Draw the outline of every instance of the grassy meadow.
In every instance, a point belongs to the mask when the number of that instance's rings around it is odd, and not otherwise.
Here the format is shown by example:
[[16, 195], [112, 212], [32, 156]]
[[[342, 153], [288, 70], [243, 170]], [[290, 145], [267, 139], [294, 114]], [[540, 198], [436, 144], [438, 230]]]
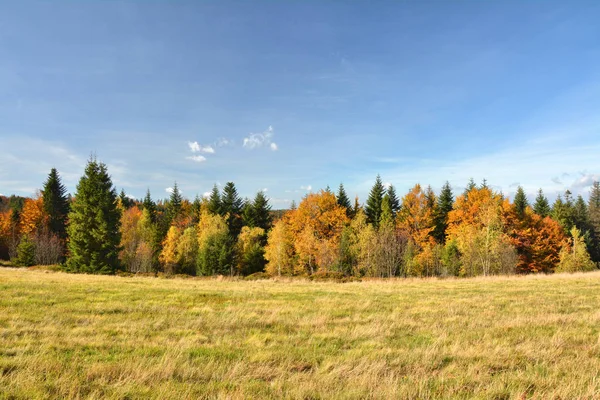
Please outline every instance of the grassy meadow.
[[71, 275], [40, 270], [0, 268], [0, 399], [63, 398], [172, 398], [290, 398], [307, 399], [422, 398], [543, 399], [600, 398], [600, 273], [568, 275], [482, 278], [455, 280], [399, 280], [340, 283], [299, 281], [248, 281]]

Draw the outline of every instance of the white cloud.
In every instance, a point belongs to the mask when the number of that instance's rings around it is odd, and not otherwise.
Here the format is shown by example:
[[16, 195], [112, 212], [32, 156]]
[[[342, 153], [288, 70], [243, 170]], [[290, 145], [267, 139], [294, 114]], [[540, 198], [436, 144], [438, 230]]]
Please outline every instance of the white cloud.
[[215, 146], [218, 147], [222, 147], [229, 146], [234, 144], [233, 140], [232, 140], [225, 138], [220, 138], [216, 141]]
[[173, 192], [173, 188], [171, 187], [167, 187], [166, 189], [165, 187], [165, 192], [169, 194], [172, 194]]
[[310, 185], [306, 185], [308, 186], [301, 186], [300, 188], [301, 190], [310, 191], [312, 190], [312, 186]]
[[581, 189], [589, 187], [591, 187], [595, 181], [600, 181], [600, 174], [581, 173], [581, 176], [575, 180], [571, 186], [572, 188], [577, 189]]
[[196, 142], [188, 142], [188, 145], [191, 151], [195, 153], [198, 152], [203, 153], [214, 154], [215, 152], [214, 148], [213, 147], [209, 145], [205, 146], [201, 146], [198, 142], [194, 141]]
[[191, 160], [195, 162], [201, 163], [206, 161], [206, 157], [205, 157], [201, 155], [196, 155], [192, 156], [189, 156], [185, 158]]
[[386, 182], [382, 184], [384, 185], [383, 186], [387, 189], [391, 186], [392, 186], [391, 182]]
[[202, 197], [206, 198], [209, 198], [211, 196], [211, 192], [204, 192], [202, 196]]
[[249, 136], [243, 139], [243, 147], [250, 149], [254, 149], [259, 148], [264, 146], [268, 146], [273, 151], [277, 151], [278, 147], [276, 143], [272, 141], [274, 134], [273, 126], [269, 126], [267, 130], [261, 133], [250, 133]]

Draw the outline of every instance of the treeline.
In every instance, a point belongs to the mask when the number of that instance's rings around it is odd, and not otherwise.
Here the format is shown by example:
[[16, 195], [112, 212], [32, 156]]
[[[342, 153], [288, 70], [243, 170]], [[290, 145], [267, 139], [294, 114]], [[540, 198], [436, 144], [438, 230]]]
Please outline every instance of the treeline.
[[11, 258], [17, 265], [61, 264], [66, 271], [110, 274], [115, 272], [208, 275], [249, 275], [263, 272], [269, 275], [386, 277], [399, 276], [466, 276], [564, 271], [584, 271], [596, 269], [600, 260], [600, 184], [594, 183], [588, 202], [579, 195], [575, 200], [568, 191], [551, 205], [540, 189], [534, 204], [529, 204], [523, 189], [519, 187], [512, 203], [484, 182], [478, 186], [471, 180], [463, 193], [456, 197], [447, 182], [439, 194], [417, 184], [400, 199], [393, 186], [385, 187], [378, 175], [364, 206], [356, 197], [352, 203], [341, 183], [335, 194], [329, 188], [305, 196], [299, 205], [275, 217], [264, 192], [258, 192], [252, 200], [239, 198], [234, 182], [228, 182], [221, 192], [215, 184], [209, 197], [190, 201], [183, 198], [175, 183], [169, 200], [154, 202], [148, 190], [144, 200], [131, 200], [123, 191], [117, 194], [104, 163], [91, 159], [72, 199], [68, 196], [56, 169], [51, 171], [38, 197], [22, 200], [15, 197], [3, 199], [4, 211], [0, 211], [0, 258]]

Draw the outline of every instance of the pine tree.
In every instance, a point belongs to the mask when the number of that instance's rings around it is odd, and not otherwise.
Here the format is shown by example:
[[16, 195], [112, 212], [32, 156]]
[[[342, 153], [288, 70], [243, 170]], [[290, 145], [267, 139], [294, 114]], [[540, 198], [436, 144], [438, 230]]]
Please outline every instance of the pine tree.
[[252, 211], [253, 223], [252, 227], [262, 228], [266, 232], [271, 228], [272, 222], [271, 212], [271, 207], [269, 203], [267, 198], [262, 191], [258, 191], [251, 205]]
[[151, 196], [150, 191], [151, 190], [147, 189], [147, 192], [142, 204], [144, 210], [147, 210], [151, 222], [154, 223], [156, 222], [156, 205], [152, 199]]
[[551, 212], [551, 209], [548, 200], [544, 195], [542, 189], [540, 188], [533, 207], [535, 213], [540, 216], [543, 217], [549, 216]]
[[197, 224], [199, 220], [199, 216], [201, 211], [202, 203], [201, 199], [197, 194], [192, 204], [192, 222], [193, 224]]
[[352, 214], [353, 212], [351, 204], [346, 192], [342, 183], [340, 183], [337, 196], [337, 202], [340, 206], [345, 208], [346, 209], [346, 213], [349, 218], [352, 218]]
[[172, 223], [178, 217], [181, 212], [183, 198], [180, 192], [178, 187], [177, 182], [175, 182], [170, 197], [169, 201], [166, 207], [166, 215], [168, 224]]
[[297, 209], [297, 205], [295, 201], [296, 200], [292, 200], [290, 206], [290, 210], [292, 211]]
[[221, 210], [222, 206], [220, 193], [218, 188], [216, 184], [215, 184], [210, 195], [208, 205], [208, 210], [211, 214], [216, 215], [220, 215], [222, 214]]
[[391, 184], [387, 190], [387, 193], [389, 197], [389, 201], [392, 213], [395, 217], [396, 213], [400, 210], [401, 204], [400, 206], [400, 201], [396, 193], [395, 187]]
[[522, 187], [518, 186], [514, 199], [513, 205], [516, 212], [519, 218], [522, 219], [525, 217], [526, 209], [529, 206], [526, 195]]
[[242, 200], [238, 195], [234, 182], [227, 182], [223, 190], [221, 198], [221, 212], [227, 219], [227, 224], [231, 235], [236, 239], [242, 229]]
[[352, 218], [354, 218], [362, 211], [362, 207], [360, 204], [358, 196], [355, 196], [353, 209], [352, 212]]
[[121, 191], [119, 195], [119, 199], [124, 209], [128, 209], [132, 206], [132, 202], [131, 199], [128, 198], [123, 188]]
[[467, 185], [463, 194], [466, 197], [468, 197], [469, 192], [476, 188], [477, 187], [475, 182], [473, 178], [470, 178], [470, 179]]
[[75, 272], [108, 274], [113, 273], [120, 267], [118, 256], [121, 237], [120, 228], [120, 211], [117, 207], [117, 194], [107, 170], [106, 165], [94, 159], [89, 159], [84, 175], [78, 183], [74, 202], [69, 214], [68, 241], [69, 255], [67, 262], [68, 270]]
[[438, 198], [436, 214], [434, 216], [434, 225], [433, 236], [438, 243], [444, 244], [446, 241], [446, 232], [448, 225], [448, 214], [452, 211], [454, 200], [452, 190], [449, 182], [446, 182], [443, 187]]
[[377, 175], [376, 180], [371, 190], [368, 198], [366, 204], [365, 210], [367, 218], [368, 223], [373, 224], [376, 229], [379, 225], [381, 215], [383, 198], [385, 194], [385, 189], [381, 179], [380, 175]]
[[69, 210], [69, 204], [66, 195], [66, 188], [62, 183], [59, 175], [56, 169], [52, 168], [44, 185], [42, 193], [43, 201], [43, 207], [45, 212], [48, 217], [48, 226], [51, 232], [57, 235], [62, 239], [66, 239], [66, 233], [67, 217]]
[[565, 193], [565, 199], [564, 201], [559, 193], [556, 200], [552, 207], [551, 217], [559, 223], [563, 229], [566, 234], [569, 234], [574, 225], [574, 208], [571, 193], [568, 189]]
[[600, 262], [600, 183], [596, 181], [593, 185], [590, 194], [588, 205], [589, 220], [591, 231], [591, 242], [592, 242], [590, 254], [593, 261]]

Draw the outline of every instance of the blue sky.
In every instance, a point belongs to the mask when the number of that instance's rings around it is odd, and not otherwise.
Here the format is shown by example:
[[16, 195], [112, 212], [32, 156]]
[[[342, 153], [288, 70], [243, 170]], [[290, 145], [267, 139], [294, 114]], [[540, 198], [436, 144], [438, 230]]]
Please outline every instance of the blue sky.
[[510, 196], [520, 183], [532, 197], [540, 187], [551, 197], [566, 189], [585, 194], [600, 171], [600, 2], [531, 1], [233, 2], [72, 2], [0, 1], [0, 194], [32, 195], [41, 186], [51, 167], [57, 167], [71, 193], [92, 151], [107, 164], [116, 186], [139, 199], [149, 187], [154, 198], [164, 198], [175, 180], [188, 199], [209, 191], [214, 183], [235, 182], [241, 195], [251, 197], [259, 190], [266, 190], [274, 208], [283, 208], [309, 191], [344, 183], [349, 194], [364, 199], [378, 173], [402, 194], [417, 182], [438, 189], [447, 179], [458, 193], [470, 178], [487, 181]]

